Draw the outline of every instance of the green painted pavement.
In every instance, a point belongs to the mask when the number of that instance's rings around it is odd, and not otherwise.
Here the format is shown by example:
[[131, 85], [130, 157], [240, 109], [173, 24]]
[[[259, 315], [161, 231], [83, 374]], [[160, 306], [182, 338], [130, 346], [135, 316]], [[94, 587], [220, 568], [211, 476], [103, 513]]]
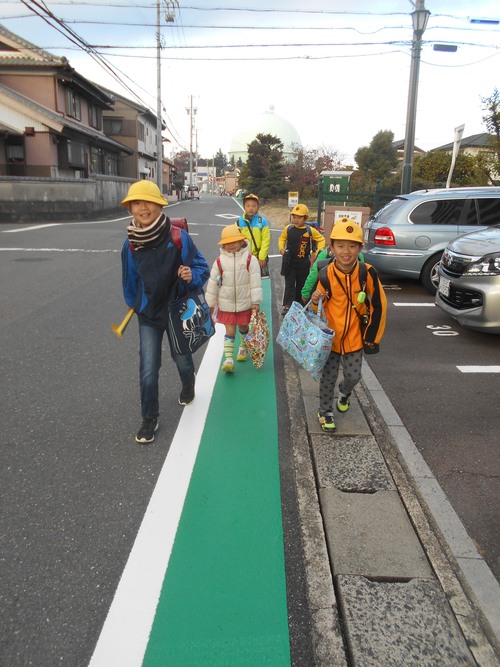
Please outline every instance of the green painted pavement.
[[[280, 494], [276, 392], [271, 342], [263, 369], [256, 370], [249, 359], [246, 363], [236, 363], [233, 376], [219, 371], [205, 427], [171, 556], [144, 660], [143, 667], [176, 666], [290, 666], [290, 660]], [[270, 281], [263, 281], [264, 293], [263, 309], [271, 325]]]

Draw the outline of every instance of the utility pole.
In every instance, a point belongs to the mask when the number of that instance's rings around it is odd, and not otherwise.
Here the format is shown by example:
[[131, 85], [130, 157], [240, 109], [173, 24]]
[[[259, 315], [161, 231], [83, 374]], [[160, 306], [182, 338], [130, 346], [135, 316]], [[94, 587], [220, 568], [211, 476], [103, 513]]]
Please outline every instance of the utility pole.
[[[161, 193], [163, 190], [163, 151], [162, 128], [162, 113], [161, 90], [161, 33], [160, 29], [161, 17], [160, 4], [161, 0], [157, 0], [157, 30], [156, 34], [157, 54], [157, 117], [156, 140], [157, 166], [157, 176], [156, 181]], [[167, 0], [165, 3], [165, 19], [167, 23], [173, 23], [175, 19], [175, 9], [179, 7], [178, 0]]]
[[197, 111], [197, 108], [193, 108], [193, 97], [191, 94], [190, 99], [190, 108], [186, 108], [187, 114], [190, 115], [190, 147], [189, 170], [190, 175], [189, 178], [189, 186], [191, 190], [192, 184], [193, 165], [193, 139], [194, 121], [194, 117]]
[[430, 13], [424, 6], [424, 0], [416, 0], [417, 4], [410, 0], [416, 10], [412, 13], [413, 31], [409, 92], [404, 151], [404, 162], [402, 174], [401, 194], [408, 194], [411, 190], [414, 149], [416, 114], [420, 61], [422, 45], [422, 36], [426, 28]]
[[157, 68], [157, 117], [156, 140], [157, 162], [157, 176], [156, 181], [161, 193], [162, 191], [163, 169], [162, 159], [163, 157], [162, 130], [162, 122], [161, 113], [162, 109], [161, 98], [161, 44], [160, 21], [160, 0], [157, 0]]
[[195, 132], [195, 184], [198, 185], [198, 148], [197, 137], [198, 133], [196, 129]]

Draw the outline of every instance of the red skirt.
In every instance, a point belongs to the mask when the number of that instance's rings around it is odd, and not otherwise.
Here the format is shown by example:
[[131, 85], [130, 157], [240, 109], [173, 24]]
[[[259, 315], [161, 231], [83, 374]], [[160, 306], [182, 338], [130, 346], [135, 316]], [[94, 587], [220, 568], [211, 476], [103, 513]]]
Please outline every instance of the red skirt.
[[231, 325], [231, 324], [240, 326], [249, 324], [251, 317], [252, 313], [252, 309], [248, 309], [248, 310], [240, 312], [234, 313], [230, 312], [218, 311], [217, 318], [218, 323]]

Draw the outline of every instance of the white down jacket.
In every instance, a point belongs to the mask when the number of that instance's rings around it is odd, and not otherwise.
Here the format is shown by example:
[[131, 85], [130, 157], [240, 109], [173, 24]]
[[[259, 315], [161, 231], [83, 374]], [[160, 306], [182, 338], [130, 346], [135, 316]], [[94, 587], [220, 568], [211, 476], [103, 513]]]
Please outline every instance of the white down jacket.
[[[221, 248], [219, 259], [222, 267], [222, 277], [216, 260], [212, 267], [206, 291], [206, 301], [210, 308], [214, 307], [218, 298], [218, 307], [220, 311], [229, 312], [242, 312], [250, 309], [253, 304], [260, 303], [263, 298], [260, 267], [258, 260], [250, 253], [250, 263], [247, 267], [249, 252], [245, 246], [235, 254], [229, 253]], [[218, 297], [218, 284], [217, 277], [220, 277], [220, 291]]]

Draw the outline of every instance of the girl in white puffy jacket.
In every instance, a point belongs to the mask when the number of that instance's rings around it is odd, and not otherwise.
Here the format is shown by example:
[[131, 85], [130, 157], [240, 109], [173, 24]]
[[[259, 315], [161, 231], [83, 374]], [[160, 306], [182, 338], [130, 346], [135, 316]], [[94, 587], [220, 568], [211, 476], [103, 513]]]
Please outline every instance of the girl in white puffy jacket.
[[212, 313], [218, 299], [218, 322], [225, 325], [226, 331], [224, 339], [224, 352], [225, 358], [221, 369], [228, 373], [234, 372], [234, 363], [233, 359], [236, 331], [238, 327], [240, 335], [240, 344], [237, 356], [237, 361], [247, 361], [248, 353], [245, 337], [248, 332], [249, 324], [252, 312], [259, 312], [259, 304], [263, 297], [260, 268], [258, 260], [248, 251], [246, 238], [240, 231], [237, 225], [232, 224], [222, 229], [221, 240], [217, 245], [221, 245], [220, 256], [214, 263], [212, 267], [206, 293], [206, 300]]

